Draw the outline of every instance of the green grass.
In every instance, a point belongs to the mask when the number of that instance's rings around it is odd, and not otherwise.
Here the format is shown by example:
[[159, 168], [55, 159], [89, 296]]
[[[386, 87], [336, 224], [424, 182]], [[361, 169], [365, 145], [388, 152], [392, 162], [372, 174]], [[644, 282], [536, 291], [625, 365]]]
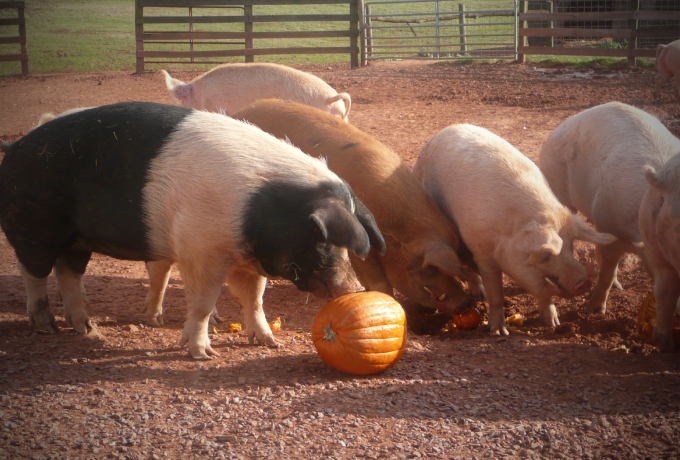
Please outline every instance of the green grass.
[[[96, 71], [135, 70], [134, 0], [26, 0], [26, 21], [30, 72], [34, 74], [82, 71]], [[276, 7], [254, 7], [254, 14], [348, 14], [349, 5], [292, 5]], [[315, 39], [255, 40], [255, 48], [291, 47], [349, 46], [349, 38]], [[289, 55], [255, 56], [257, 62], [276, 62], [284, 64], [306, 64], [332, 62], [349, 62], [350, 56], [345, 54], [327, 55]], [[254, 25], [254, 31], [286, 30], [291, 31], [322, 30], [345, 30], [349, 27], [347, 22], [320, 22], [316, 23], [264, 23]], [[243, 24], [198, 24], [194, 26], [194, 31], [243, 31]], [[187, 9], [145, 9], [145, 15], [187, 15]], [[0, 75], [20, 73], [21, 67], [19, 62], [0, 62]], [[171, 68], [180, 69], [207, 69], [215, 65], [159, 65], [147, 65], [147, 69]], [[171, 25], [145, 25], [145, 30], [188, 30], [188, 24]], [[181, 51], [189, 51], [189, 45], [147, 45], [146, 49], [152, 50], [157, 49]], [[244, 45], [195, 45], [195, 50], [226, 49], [242, 49]], [[0, 36], [18, 36], [18, 26], [2, 26], [0, 30]], [[207, 16], [225, 14], [224, 10], [194, 9], [194, 15]], [[0, 45], [0, 53], [19, 53], [19, 44]], [[0, 10], [0, 17], [16, 17], [16, 10]], [[214, 59], [223, 61], [244, 62], [243, 57]], [[242, 15], [242, 10], [232, 10], [228, 14]]]
[[[628, 67], [628, 62], [627, 58], [599, 57], [594, 58], [577, 56], [527, 56], [527, 62], [540, 65], [561, 64], [567, 64], [574, 67], [581, 68], [600, 66], [619, 67]], [[638, 58], [636, 65], [647, 68], [654, 68], [654, 59]]]
[[[26, 0], [26, 16], [28, 43], [29, 67], [32, 74], [94, 71], [133, 71], [135, 67], [134, 0]], [[411, 53], [423, 57], [432, 57], [435, 50], [431, 46], [436, 40], [424, 36], [434, 34], [434, 28], [419, 28], [401, 24], [399, 28], [376, 30], [374, 36], [385, 36], [385, 40], [374, 40], [374, 44], [417, 44]], [[349, 5], [288, 5], [284, 6], [254, 6], [253, 14], [348, 14]], [[254, 32], [278, 31], [347, 30], [349, 24], [345, 22], [299, 23], [255, 23]], [[314, 39], [255, 40], [255, 48], [349, 46], [349, 38]], [[255, 56], [256, 62], [275, 62], [285, 64], [308, 64], [332, 62], [349, 62], [349, 54], [328, 55], [287, 55]], [[603, 65], [620, 65], [625, 59], [601, 58], [529, 56], [530, 62], [561, 62], [576, 66]], [[434, 8], [432, 3], [402, 3], [371, 6], [373, 15], [404, 13], [412, 17], [422, 17], [415, 14]], [[466, 11], [507, 8], [513, 4], [510, 0], [465, 0]], [[491, 18], [468, 19], [468, 33], [498, 33], [503, 26], [479, 26], [475, 28], [472, 24], [484, 22], [507, 21], [511, 18]], [[471, 61], [472, 54], [461, 52], [459, 38], [441, 39], [441, 44], [455, 45], [442, 48], [442, 52], [449, 52], [467, 62]], [[228, 24], [196, 24], [194, 31], [243, 31], [243, 23]], [[147, 64], [146, 69], [209, 69], [215, 64]], [[194, 15], [242, 15], [241, 9], [194, 9]], [[187, 9], [145, 9], [145, 15], [187, 15]], [[20, 62], [0, 62], [0, 75], [21, 73]], [[153, 45], [147, 43], [146, 49], [188, 51], [190, 45], [176, 44]], [[188, 24], [170, 25], [145, 25], [145, 30], [188, 30]], [[440, 0], [440, 14], [458, 11], [458, 0], [452, 1]], [[242, 49], [244, 45], [195, 45], [195, 50], [226, 49]], [[512, 37], [482, 37], [469, 39], [469, 43], [484, 41], [494, 43], [505, 41]], [[441, 29], [442, 34], [458, 34], [458, 23], [457, 19], [443, 23], [455, 26]], [[13, 36], [18, 35], [17, 26], [2, 26], [0, 36]], [[0, 53], [19, 53], [19, 44], [0, 45]], [[16, 10], [0, 10], [0, 17], [16, 17]], [[209, 59], [230, 62], [244, 62], [243, 57]], [[619, 47], [617, 43], [605, 41], [603, 47]], [[399, 36], [417, 37], [409, 40], [394, 38]], [[643, 66], [648, 66], [650, 61], [639, 59]], [[384, 22], [373, 25], [389, 25]]]

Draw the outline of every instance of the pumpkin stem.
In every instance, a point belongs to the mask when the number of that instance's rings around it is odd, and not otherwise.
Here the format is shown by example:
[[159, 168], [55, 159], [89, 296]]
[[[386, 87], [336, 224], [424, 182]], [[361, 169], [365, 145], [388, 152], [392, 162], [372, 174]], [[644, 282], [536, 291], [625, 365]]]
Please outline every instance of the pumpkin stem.
[[326, 340], [333, 342], [335, 341], [337, 334], [332, 328], [330, 321], [328, 325], [328, 326], [322, 328], [323, 332], [324, 330], [324, 335], [323, 339]]

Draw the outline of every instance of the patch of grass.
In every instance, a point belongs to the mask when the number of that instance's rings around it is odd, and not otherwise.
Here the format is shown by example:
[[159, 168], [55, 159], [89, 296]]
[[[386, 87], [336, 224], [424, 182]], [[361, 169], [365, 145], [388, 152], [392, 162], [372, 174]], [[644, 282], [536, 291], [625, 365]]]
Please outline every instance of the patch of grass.
[[[36, 74], [81, 71], [131, 71], [135, 69], [135, 41], [134, 2], [130, 0], [26, 0], [26, 22], [30, 73]], [[283, 6], [254, 6], [254, 14], [348, 14], [349, 5], [287, 5]], [[344, 22], [256, 23], [253, 30], [258, 32], [280, 31], [346, 30], [349, 23]], [[328, 47], [349, 46], [349, 38], [254, 40], [255, 48], [294, 47]], [[287, 55], [255, 56], [256, 62], [275, 62], [285, 64], [307, 64], [333, 62], [349, 62], [350, 57], [347, 53], [326, 55]], [[243, 31], [243, 23], [228, 24], [194, 24], [194, 31]], [[146, 69], [208, 69], [215, 65], [197, 62], [189, 65], [155, 64], [147, 65]], [[242, 16], [242, 9], [195, 9], [193, 14], [204, 16], [230, 14]], [[170, 24], [166, 25], [145, 25], [145, 31], [156, 30], [189, 31], [189, 24]], [[179, 9], [145, 9], [145, 15], [187, 15], [187, 8]], [[189, 44], [146, 45], [147, 50], [189, 51]], [[0, 75], [16, 74], [21, 72], [20, 62], [0, 62]], [[243, 45], [195, 45], [194, 50], [243, 49]], [[17, 54], [21, 51], [18, 44], [0, 45], [0, 54]], [[0, 30], [0, 36], [18, 36], [18, 26], [2, 26]], [[17, 10], [0, 10], [0, 18], [17, 17]], [[209, 59], [227, 62], [245, 62], [243, 57]]]
[[[599, 57], [565, 56], [527, 56], [527, 62], [546, 66], [557, 65], [567, 65], [578, 68], [586, 68], [599, 66], [614, 67], [628, 67], [628, 62], [627, 58]], [[637, 65], [643, 67], [648, 68], [654, 66], [654, 60], [645, 58], [637, 58]]]

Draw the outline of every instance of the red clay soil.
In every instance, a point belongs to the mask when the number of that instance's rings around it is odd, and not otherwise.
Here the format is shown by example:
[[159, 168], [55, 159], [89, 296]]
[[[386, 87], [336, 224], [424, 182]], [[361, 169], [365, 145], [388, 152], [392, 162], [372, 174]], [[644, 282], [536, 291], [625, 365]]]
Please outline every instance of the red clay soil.
[[[288, 282], [270, 281], [264, 297], [267, 319], [282, 318], [284, 328], [274, 336], [284, 345], [279, 350], [249, 345], [244, 335], [227, 333], [227, 323], [217, 325], [211, 339], [221, 356], [209, 362], [195, 362], [178, 346], [185, 313], [183, 283], [174, 270], [166, 296], [165, 328], [144, 327], [142, 306], [149, 283], [143, 264], [94, 256], [83, 279], [88, 295], [88, 312], [106, 340], [79, 336], [66, 327], [54, 279], [49, 279], [49, 301], [63, 332], [53, 337], [30, 330], [25, 311], [26, 296], [13, 251], [2, 235], [0, 239], [0, 460], [24, 458], [132, 459], [163, 458], [319, 459], [334, 458], [510, 458], [661, 459], [680, 458], [680, 355], [659, 353], [640, 339], [635, 326], [638, 310], [653, 284], [633, 256], [625, 261], [618, 276], [625, 290], [612, 290], [607, 315], [588, 315], [583, 312], [584, 297], [556, 302], [562, 325], [556, 329], [544, 327], [532, 297], [506, 279], [506, 314], [522, 313], [528, 320], [508, 337], [491, 336], [482, 330], [460, 332], [443, 330], [447, 316], [421, 310], [411, 317], [408, 349], [400, 363], [382, 374], [358, 378], [330, 369], [318, 358], [310, 338], [311, 321], [323, 302], [298, 291]], [[345, 63], [303, 67], [354, 98], [349, 121], [395, 150], [411, 166], [423, 144], [439, 130], [453, 123], [473, 123], [500, 135], [535, 161], [542, 143], [561, 121], [587, 108], [614, 100], [633, 105], [658, 117], [676, 136], [680, 134], [680, 104], [667, 87], [658, 101], [652, 99], [654, 71], [603, 67], [575, 69], [562, 65], [535, 67], [512, 64], [428, 65], [418, 62], [386, 62], [351, 71]], [[45, 113], [130, 100], [172, 102], [159, 75], [118, 73], [0, 77], [0, 140], [16, 141]], [[226, 322], [242, 322], [238, 306], [225, 285], [217, 304]], [[595, 274], [594, 249], [589, 244], [578, 244], [575, 255]], [[190, 80], [198, 72], [174, 72], [181, 80]], [[478, 305], [485, 319], [487, 307]]]

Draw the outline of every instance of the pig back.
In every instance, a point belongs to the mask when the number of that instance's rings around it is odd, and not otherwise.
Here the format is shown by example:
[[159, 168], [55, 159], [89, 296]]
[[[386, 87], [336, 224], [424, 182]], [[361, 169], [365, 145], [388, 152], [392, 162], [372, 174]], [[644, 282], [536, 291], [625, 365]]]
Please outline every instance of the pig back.
[[312, 156], [326, 159], [328, 167], [351, 186], [356, 195], [374, 215], [381, 230], [387, 236], [397, 234], [402, 241], [437, 233], [444, 239], [450, 240], [451, 225], [419, 184], [408, 166], [393, 152], [374, 138], [336, 117], [320, 110], [300, 104], [275, 100], [261, 100], [235, 114], [234, 118], [246, 121], [281, 139], [288, 139], [295, 146]]

